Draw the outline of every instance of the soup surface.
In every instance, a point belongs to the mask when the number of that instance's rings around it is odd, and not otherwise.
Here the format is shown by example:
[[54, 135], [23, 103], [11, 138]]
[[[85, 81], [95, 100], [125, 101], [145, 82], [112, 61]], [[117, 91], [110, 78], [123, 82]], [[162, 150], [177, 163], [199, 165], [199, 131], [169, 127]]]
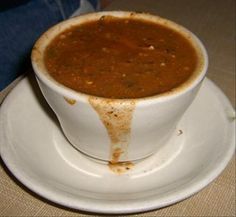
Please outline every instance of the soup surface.
[[191, 76], [197, 65], [197, 57], [196, 52], [188, 40], [177, 32], [166, 27], [152, 22], [129, 18], [118, 18], [110, 16], [104, 16], [97, 21], [91, 21], [75, 26], [69, 28], [55, 37], [47, 47], [44, 56], [45, 66], [52, 77], [60, 83], [74, 90], [91, 95], [109, 98], [138, 98], [156, 95], [170, 90], [178, 86], [187, 80]]

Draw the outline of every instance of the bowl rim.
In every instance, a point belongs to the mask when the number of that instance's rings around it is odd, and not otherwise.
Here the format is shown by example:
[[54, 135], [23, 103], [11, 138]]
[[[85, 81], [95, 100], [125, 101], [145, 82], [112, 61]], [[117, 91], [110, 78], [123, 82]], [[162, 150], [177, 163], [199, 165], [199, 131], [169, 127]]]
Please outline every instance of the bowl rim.
[[[140, 12], [126, 11], [104, 11], [102, 12], [95, 12], [86, 14], [71, 18], [67, 20], [61, 22], [53, 26], [41, 35], [34, 45], [31, 54], [31, 61], [33, 69], [37, 79], [44, 83], [48, 87], [64, 97], [78, 101], [88, 101], [88, 98], [91, 97], [101, 99], [112, 100], [117, 102], [126, 103], [132, 101], [138, 102], [140, 104], [147, 104], [158, 103], [170, 100], [182, 96], [189, 92], [200, 84], [203, 80], [206, 74], [208, 67], [208, 55], [206, 50], [203, 44], [197, 36], [189, 30], [182, 26], [172, 21], [165, 18], [160, 17], [160, 16], [147, 13]], [[196, 69], [189, 79], [182, 84], [177, 87], [163, 93], [145, 97], [139, 98], [121, 98], [123, 99], [115, 98], [107, 98], [88, 94], [76, 91], [67, 87], [62, 84], [58, 82], [48, 73], [44, 64], [43, 57], [43, 53], [48, 44], [50, 43], [53, 38], [65, 30], [73, 26], [75, 26], [88, 21], [97, 20], [103, 16], [112, 16], [122, 18], [142, 19], [154, 22], [158, 22], [158, 24], [164, 25], [170, 28], [179, 32], [189, 40], [193, 46], [196, 51], [197, 55], [199, 59]]]

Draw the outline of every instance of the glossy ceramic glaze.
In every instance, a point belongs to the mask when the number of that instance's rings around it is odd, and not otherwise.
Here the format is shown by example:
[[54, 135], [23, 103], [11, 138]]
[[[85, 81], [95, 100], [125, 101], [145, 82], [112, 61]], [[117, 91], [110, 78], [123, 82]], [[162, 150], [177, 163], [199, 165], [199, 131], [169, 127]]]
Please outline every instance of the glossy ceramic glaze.
[[71, 146], [63, 135], [56, 117], [47, 104], [32, 79], [25, 78], [17, 85], [4, 101], [0, 110], [0, 151], [1, 157], [9, 170], [27, 187], [41, 196], [59, 204], [76, 209], [99, 213], [111, 213], [121, 214], [146, 211], [155, 209], [175, 203], [188, 197], [199, 191], [216, 178], [224, 169], [235, 152], [235, 112], [224, 94], [209, 80], [205, 79], [199, 93], [192, 104], [184, 114], [177, 126], [178, 134], [174, 134], [175, 143], [168, 143], [152, 156], [134, 165], [134, 167], [126, 173], [120, 175], [114, 174], [107, 165], [94, 162], [85, 157]]
[[[45, 98], [56, 114], [65, 135], [75, 148], [92, 158], [115, 163], [119, 162], [140, 160], [158, 151], [172, 137], [178, 122], [195, 97], [207, 70], [208, 62], [207, 53], [199, 39], [186, 29], [168, 20], [155, 16], [147, 14], [128, 12], [101, 12], [87, 15], [74, 18], [61, 23], [48, 30], [37, 42], [32, 52], [32, 63], [40, 87]], [[150, 97], [135, 99], [108, 99], [84, 94], [76, 92], [58, 83], [50, 77], [43, 63], [43, 55], [45, 48], [56, 35], [70, 26], [91, 20], [98, 19], [105, 15], [110, 15], [120, 17], [130, 17], [140, 19], [146, 19], [166, 25], [178, 31], [191, 41], [197, 52], [199, 63], [196, 70], [187, 82], [177, 88], [162, 94]]]

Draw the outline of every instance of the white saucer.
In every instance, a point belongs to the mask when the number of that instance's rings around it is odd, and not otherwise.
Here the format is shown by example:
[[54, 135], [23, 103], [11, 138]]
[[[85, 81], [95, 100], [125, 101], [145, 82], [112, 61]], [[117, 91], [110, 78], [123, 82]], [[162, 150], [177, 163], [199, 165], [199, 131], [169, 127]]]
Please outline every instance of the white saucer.
[[25, 185], [33, 191], [42, 196], [61, 205], [81, 210], [102, 213], [128, 213], [145, 211], [155, 209], [172, 204], [188, 197], [200, 190], [216, 178], [226, 166], [235, 151], [235, 113], [229, 102], [220, 90], [209, 80], [205, 79], [199, 94], [182, 119], [178, 126], [174, 140], [172, 139], [165, 148], [151, 157], [137, 164], [128, 172], [121, 175], [114, 174], [107, 165], [99, 164], [88, 159], [70, 145], [61, 132], [57, 120], [43, 98], [33, 78], [25, 78], [17, 85], [4, 101], [0, 111], [0, 150], [2, 159], [13, 174]]

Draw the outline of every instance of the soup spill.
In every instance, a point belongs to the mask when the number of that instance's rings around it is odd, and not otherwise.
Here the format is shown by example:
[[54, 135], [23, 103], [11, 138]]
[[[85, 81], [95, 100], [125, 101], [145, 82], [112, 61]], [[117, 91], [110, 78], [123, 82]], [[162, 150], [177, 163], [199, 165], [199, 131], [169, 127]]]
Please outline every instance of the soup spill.
[[111, 163], [110, 161], [108, 165], [109, 167], [113, 172], [117, 174], [121, 174], [125, 173], [131, 169], [133, 168], [134, 164], [132, 162], [129, 161], [125, 162]]
[[102, 99], [97, 97], [89, 96], [89, 102], [98, 114], [100, 119], [104, 125], [106, 129], [110, 139], [110, 160], [108, 164], [109, 168], [114, 172], [118, 174], [123, 173], [132, 168], [133, 164], [134, 163], [125, 161], [128, 155], [128, 146], [130, 142], [131, 124], [132, 120], [133, 112], [135, 108], [135, 100], [128, 101], [122, 102], [118, 100], [110, 99]]
[[65, 100], [68, 104], [73, 105], [76, 103], [76, 100], [65, 97], [64, 98]]

